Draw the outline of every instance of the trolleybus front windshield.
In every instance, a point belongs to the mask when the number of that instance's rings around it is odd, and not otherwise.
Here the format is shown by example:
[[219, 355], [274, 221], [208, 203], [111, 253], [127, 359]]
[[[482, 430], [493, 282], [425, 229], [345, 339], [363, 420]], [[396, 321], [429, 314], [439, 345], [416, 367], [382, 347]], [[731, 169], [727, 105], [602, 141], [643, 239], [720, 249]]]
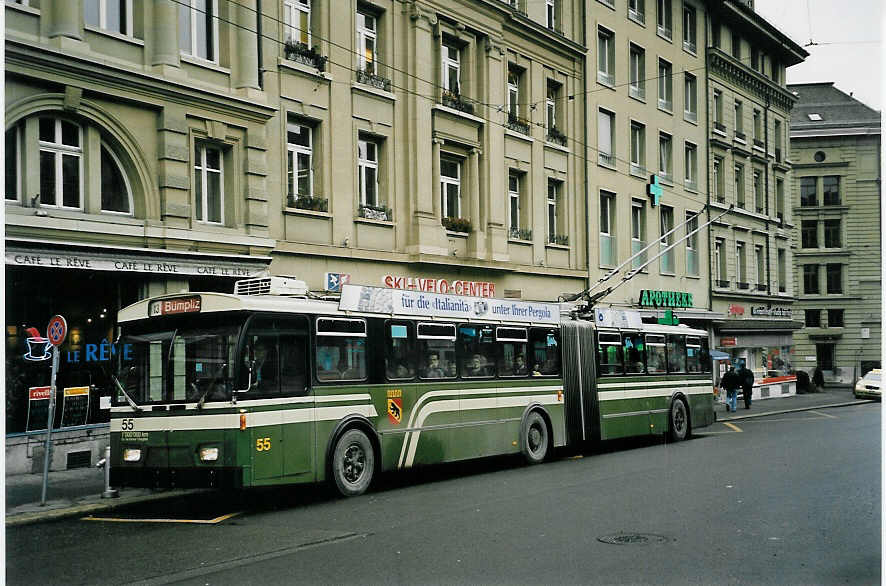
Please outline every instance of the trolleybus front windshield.
[[[146, 327], [129, 326], [118, 347], [124, 350], [118, 353], [119, 367], [117, 378], [129, 397], [138, 405], [175, 402], [196, 402], [228, 400], [233, 391], [236, 362], [237, 342], [243, 318], [220, 318], [216, 316], [202, 316], [183, 319], [165, 319], [161, 325], [158, 320]], [[126, 398], [118, 386], [114, 394], [114, 404], [126, 404]]]

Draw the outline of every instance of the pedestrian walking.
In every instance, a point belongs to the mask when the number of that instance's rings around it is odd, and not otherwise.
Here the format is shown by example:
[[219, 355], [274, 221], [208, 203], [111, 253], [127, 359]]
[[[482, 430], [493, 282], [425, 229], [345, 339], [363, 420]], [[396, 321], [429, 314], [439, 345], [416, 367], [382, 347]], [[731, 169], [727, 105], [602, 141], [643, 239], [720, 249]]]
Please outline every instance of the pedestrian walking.
[[746, 363], [743, 362], [740, 367], [739, 371], [737, 373], [743, 393], [743, 396], [746, 409], [750, 409], [751, 405], [754, 380], [754, 376], [752, 371], [746, 367]]
[[825, 381], [824, 380], [823, 372], [820, 366], [816, 366], [813, 373], [812, 381], [814, 388], [814, 392], [823, 392], [824, 388]]
[[736, 410], [737, 391], [740, 386], [740, 381], [734, 367], [730, 366], [728, 371], [723, 376], [721, 380], [721, 385], [726, 391], [727, 402], [726, 402], [727, 412], [735, 412]]

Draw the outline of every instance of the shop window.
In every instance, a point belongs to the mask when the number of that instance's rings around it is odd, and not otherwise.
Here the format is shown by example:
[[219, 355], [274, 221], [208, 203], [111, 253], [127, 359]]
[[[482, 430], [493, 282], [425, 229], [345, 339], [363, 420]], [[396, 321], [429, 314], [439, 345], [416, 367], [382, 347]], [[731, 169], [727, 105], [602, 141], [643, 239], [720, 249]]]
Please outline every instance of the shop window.
[[179, 5], [179, 48], [183, 54], [212, 62], [218, 63], [218, 40], [219, 36], [218, 25], [218, 0], [180, 0]]

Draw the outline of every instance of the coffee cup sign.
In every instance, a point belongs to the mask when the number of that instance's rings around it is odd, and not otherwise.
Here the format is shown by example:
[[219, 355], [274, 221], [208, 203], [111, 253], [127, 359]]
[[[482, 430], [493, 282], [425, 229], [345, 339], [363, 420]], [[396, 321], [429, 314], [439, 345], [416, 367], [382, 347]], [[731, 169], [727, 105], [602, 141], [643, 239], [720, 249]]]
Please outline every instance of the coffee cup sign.
[[49, 351], [51, 344], [48, 339], [38, 335], [29, 337], [26, 340], [28, 348], [28, 352], [24, 355], [24, 359], [30, 361], [42, 361], [47, 360], [52, 357]]

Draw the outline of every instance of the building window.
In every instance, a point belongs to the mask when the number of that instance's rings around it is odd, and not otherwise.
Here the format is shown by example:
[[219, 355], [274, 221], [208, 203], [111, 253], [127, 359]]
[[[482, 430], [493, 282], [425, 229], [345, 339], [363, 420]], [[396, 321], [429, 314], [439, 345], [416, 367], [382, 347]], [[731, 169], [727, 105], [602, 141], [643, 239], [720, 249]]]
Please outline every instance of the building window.
[[828, 321], [828, 327], [844, 327], [844, 309], [827, 309]]
[[287, 126], [287, 133], [288, 205], [293, 206], [298, 198], [313, 198], [313, 129], [305, 124], [290, 120]]
[[545, 115], [546, 131], [550, 134], [551, 130], [557, 128], [557, 99], [558, 85], [556, 85], [549, 80], [548, 82], [546, 94], [546, 108]]
[[711, 24], [711, 32], [712, 46], [718, 49], [721, 48], [721, 27], [720, 23], [712, 19]]
[[741, 41], [740, 37], [736, 31], [732, 29], [731, 34], [731, 49], [732, 55], [736, 60], [741, 60]]
[[672, 17], [671, 0], [657, 0], [657, 34], [670, 41], [672, 37]]
[[713, 110], [714, 126], [715, 130], [725, 133], [725, 125], [723, 121], [723, 98], [721, 90], [714, 90], [713, 95]]
[[714, 189], [714, 195], [717, 202], [722, 203], [726, 202], [725, 191], [725, 181], [723, 169], [723, 159], [720, 157], [715, 157], [713, 161], [713, 177], [712, 182]]
[[775, 156], [776, 162], [782, 162], [782, 125], [781, 120], [774, 120], [774, 126], [773, 137]]
[[747, 280], [746, 253], [744, 242], [737, 241], [736, 244], [736, 274], [737, 282], [736, 284], [738, 289], [749, 289], [749, 284]]
[[693, 7], [684, 4], [683, 11], [683, 49], [695, 54], [697, 45], [696, 42], [697, 37], [696, 32], [696, 12]]
[[56, 118], [39, 118], [40, 205], [80, 209], [82, 205], [81, 195], [82, 191], [82, 130], [80, 126], [70, 121]]
[[826, 219], [824, 222], [824, 244], [826, 248], [840, 248], [842, 244], [841, 241], [841, 219]]
[[828, 263], [826, 267], [827, 294], [843, 294], [843, 289], [842, 277], [843, 273], [843, 265], [838, 263]]
[[630, 46], [630, 72], [629, 95], [634, 98], [641, 99], [645, 99], [645, 49], [631, 43]]
[[633, 201], [631, 211], [632, 215], [631, 224], [632, 228], [631, 237], [631, 256], [637, 255], [632, 262], [632, 269], [640, 269], [646, 262], [647, 257], [645, 253], [638, 255], [640, 251], [647, 247], [646, 239], [646, 217], [644, 204], [641, 202]]
[[787, 290], [787, 284], [786, 277], [787, 279], [786, 253], [786, 249], [778, 249], [777, 254], [778, 287], [779, 293], [785, 293]]
[[818, 230], [818, 222], [815, 220], [801, 220], [801, 248], [817, 248], [818, 246], [817, 234]]
[[532, 238], [524, 238], [521, 232], [522, 225], [521, 220], [521, 190], [520, 188], [521, 178], [518, 173], [510, 172], [508, 178], [509, 223], [509, 235], [511, 238], [524, 239], [528, 240]]
[[840, 193], [840, 176], [823, 176], [823, 205], [828, 206], [838, 206], [841, 204]]
[[[302, 43], [310, 47], [311, 41], [311, 0], [284, 0], [283, 4], [284, 26], [285, 41]], [[358, 17], [358, 28], [360, 21]]]
[[630, 172], [634, 174], [640, 175], [645, 177], [646, 171], [645, 167], [646, 163], [645, 157], [646, 151], [645, 127], [642, 123], [631, 121], [631, 163]]
[[512, 68], [509, 68], [508, 73], [507, 89], [508, 95], [508, 107], [509, 121], [513, 118], [519, 117], [519, 88], [520, 76], [518, 71]]
[[131, 191], [126, 176], [122, 171], [122, 167], [114, 152], [103, 143], [101, 147], [101, 211], [125, 214], [132, 214], [132, 200]]
[[[674, 229], [674, 223], [673, 208], [666, 206], [660, 206], [660, 249], [664, 250], [673, 244], [674, 238], [673, 233], [667, 234]], [[670, 274], [674, 274], [674, 248], [671, 248], [660, 257], [660, 269], [661, 273]]]
[[804, 294], [810, 295], [811, 294], [820, 294], [819, 273], [819, 266], [814, 264], [808, 264], [803, 266]]
[[641, 24], [645, 24], [645, 0], [628, 0], [628, 17], [633, 20]]
[[610, 86], [615, 84], [615, 50], [614, 33], [599, 26], [598, 31], [598, 63], [597, 82]]
[[727, 278], [727, 262], [725, 250], [725, 242], [721, 239], [717, 239], [715, 243], [715, 251], [714, 255], [715, 267], [717, 278], [716, 287], [725, 288], [729, 286], [729, 282]]
[[784, 185], [783, 179], [777, 178], [776, 181], [776, 203], [777, 209], [776, 214], [779, 221], [783, 222], [785, 218], [785, 208]]
[[666, 181], [673, 181], [672, 152], [672, 137], [664, 132], [660, 133], [659, 146], [659, 173]]
[[698, 186], [697, 183], [697, 146], [691, 143], [687, 142], [685, 143], [684, 162], [684, 185], [687, 189], [696, 190]]
[[762, 181], [762, 173], [758, 170], [753, 170], [753, 184], [756, 212], [759, 213], [766, 213], [764, 195]]
[[745, 140], [746, 136], [743, 129], [743, 105], [741, 101], [736, 100], [734, 104], [735, 133], [735, 138], [741, 140]]
[[816, 328], [821, 327], [821, 309], [804, 309], [804, 319], [805, 327]]
[[444, 90], [456, 95], [460, 94], [460, 51], [457, 47], [444, 43], [442, 47], [442, 84]]
[[745, 203], [743, 165], [736, 164], [734, 177], [736, 204], [739, 208], [745, 209]]
[[194, 181], [195, 189], [196, 219], [201, 222], [220, 224], [224, 223], [223, 210], [223, 185], [222, 152], [219, 148], [198, 143], [195, 147]]
[[6, 201], [20, 201], [21, 193], [21, 125], [17, 125], [6, 131], [5, 139], [5, 197]]
[[460, 160], [441, 155], [440, 167], [441, 197], [441, 208], [443, 217], [453, 218], [457, 218], [461, 217], [461, 183], [462, 165]]
[[754, 109], [753, 112], [753, 132], [754, 146], [761, 148], [764, 146], [763, 140], [762, 125], [762, 115], [760, 110]]
[[686, 212], [686, 230], [687, 234], [686, 245], [686, 269], [688, 275], [699, 276], [699, 254], [698, 245], [699, 241], [698, 226], [698, 216], [692, 212]]
[[565, 228], [560, 221], [562, 189], [562, 182], [554, 179], [549, 178], [547, 188], [547, 216], [548, 238], [548, 243], [560, 244], [564, 245], [568, 244], [568, 237], [565, 233]]
[[673, 103], [673, 91], [672, 68], [671, 64], [663, 59], [659, 58], [658, 79], [658, 86], [659, 90], [658, 97], [658, 108], [670, 112], [672, 111]]
[[356, 14], [356, 41], [358, 53], [358, 66], [360, 70], [367, 74], [374, 75], [378, 74], [376, 61], [377, 51], [377, 19], [374, 15], [358, 10]]
[[755, 246], [756, 279], [757, 291], [766, 291], [768, 288], [768, 283], [766, 282], [765, 269], [765, 250], [763, 246]]
[[697, 122], [697, 80], [695, 76], [689, 73], [684, 73], [684, 119], [691, 122]]
[[614, 139], [615, 114], [601, 109], [598, 112], [598, 162], [602, 165], [613, 167], [615, 166]]
[[86, 25], [128, 36], [133, 36], [133, 23], [132, 0], [84, 0], [84, 21]]
[[760, 67], [760, 58], [759, 51], [757, 47], [752, 45], [750, 49], [751, 49], [751, 68], [756, 71], [759, 71]]
[[833, 371], [834, 369], [835, 343], [818, 343], [816, 346], [816, 358], [817, 366], [821, 368], [822, 370]]
[[780, 84], [780, 67], [778, 62], [775, 58], [771, 58], [771, 78], [776, 84]]
[[179, 48], [185, 54], [212, 62], [218, 62], [218, 35], [217, 0], [179, 0]]
[[546, 8], [546, 27], [553, 30], [558, 30], [558, 0], [545, 0]]
[[615, 214], [615, 194], [604, 191], [600, 192], [600, 234], [599, 238], [600, 254], [600, 262], [601, 266], [611, 267], [615, 265], [617, 256], [615, 244], [614, 232]]
[[818, 205], [817, 200], [817, 181], [816, 177], [800, 177], [800, 184], [801, 206], [805, 207], [816, 206]]
[[364, 206], [380, 207], [382, 205], [379, 201], [378, 184], [379, 146], [375, 141], [369, 140], [358, 139], [358, 169], [357, 169], [359, 188], [360, 204]]

